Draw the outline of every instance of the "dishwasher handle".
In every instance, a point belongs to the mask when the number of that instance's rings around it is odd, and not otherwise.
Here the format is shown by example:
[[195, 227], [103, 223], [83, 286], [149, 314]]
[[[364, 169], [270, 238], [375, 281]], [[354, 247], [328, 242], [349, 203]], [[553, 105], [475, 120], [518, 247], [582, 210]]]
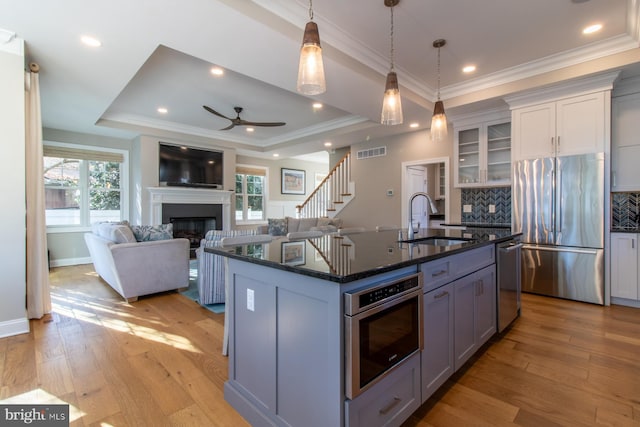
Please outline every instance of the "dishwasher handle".
[[523, 248], [524, 244], [522, 243], [520, 243], [514, 244], [513, 243], [506, 246], [499, 247], [499, 250], [506, 252], [510, 252], [518, 249]]

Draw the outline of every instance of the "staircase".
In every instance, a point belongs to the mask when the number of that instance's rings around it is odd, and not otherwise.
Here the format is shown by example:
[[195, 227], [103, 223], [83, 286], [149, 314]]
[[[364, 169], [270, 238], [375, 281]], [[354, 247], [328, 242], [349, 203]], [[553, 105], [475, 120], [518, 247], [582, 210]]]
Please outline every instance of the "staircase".
[[355, 185], [351, 180], [351, 154], [349, 151], [334, 167], [320, 184], [301, 205], [296, 206], [298, 218], [325, 217], [334, 218], [355, 196]]

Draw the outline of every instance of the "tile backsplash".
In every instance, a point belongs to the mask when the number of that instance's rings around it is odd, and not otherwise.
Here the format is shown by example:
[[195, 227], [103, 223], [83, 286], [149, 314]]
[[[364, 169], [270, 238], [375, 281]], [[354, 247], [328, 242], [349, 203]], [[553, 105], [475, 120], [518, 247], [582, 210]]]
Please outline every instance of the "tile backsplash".
[[640, 193], [635, 192], [631, 193], [624, 192], [626, 193], [612, 193], [611, 206], [611, 226], [612, 230], [621, 231], [636, 231], [640, 228], [638, 223], [640, 210]]
[[[495, 188], [461, 189], [461, 222], [467, 224], [480, 224], [511, 225], [511, 187], [495, 187]], [[464, 205], [471, 205], [471, 213], [464, 213]], [[495, 205], [495, 213], [490, 213], [490, 205]]]

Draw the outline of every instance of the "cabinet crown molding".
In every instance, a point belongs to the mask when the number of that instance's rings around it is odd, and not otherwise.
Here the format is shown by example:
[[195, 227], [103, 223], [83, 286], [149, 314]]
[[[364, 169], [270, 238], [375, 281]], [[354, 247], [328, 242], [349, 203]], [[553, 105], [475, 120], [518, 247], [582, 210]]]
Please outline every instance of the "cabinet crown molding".
[[505, 97], [504, 99], [512, 110], [514, 109], [562, 99], [569, 97], [582, 95], [595, 92], [608, 91], [612, 91], [614, 81], [620, 76], [620, 71], [615, 71], [588, 77], [580, 78], [567, 82], [551, 85], [541, 89], [523, 92]]

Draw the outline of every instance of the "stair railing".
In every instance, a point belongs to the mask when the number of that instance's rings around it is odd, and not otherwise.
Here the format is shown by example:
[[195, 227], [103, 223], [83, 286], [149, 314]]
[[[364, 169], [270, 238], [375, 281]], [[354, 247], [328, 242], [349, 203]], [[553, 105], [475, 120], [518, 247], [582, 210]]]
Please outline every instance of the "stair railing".
[[344, 197], [351, 195], [349, 191], [349, 186], [351, 178], [351, 171], [350, 152], [347, 152], [301, 205], [296, 206], [299, 218], [324, 217], [328, 217], [329, 213], [336, 210], [336, 204], [344, 203]]

